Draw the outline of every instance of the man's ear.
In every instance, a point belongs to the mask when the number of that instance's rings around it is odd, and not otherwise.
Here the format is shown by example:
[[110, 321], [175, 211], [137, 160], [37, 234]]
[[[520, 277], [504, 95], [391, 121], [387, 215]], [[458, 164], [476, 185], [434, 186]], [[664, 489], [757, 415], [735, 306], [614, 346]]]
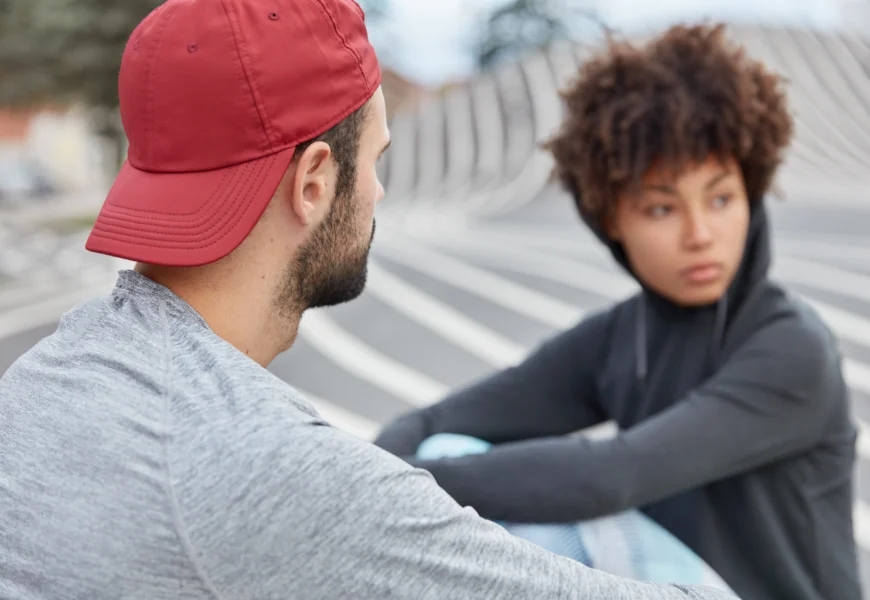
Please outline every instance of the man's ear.
[[290, 202], [292, 211], [296, 214], [302, 224], [307, 225], [317, 218], [318, 214], [325, 214], [328, 210], [331, 196], [330, 189], [334, 184], [335, 178], [335, 170], [330, 146], [326, 143], [321, 141], [314, 141], [301, 154], [294, 157], [295, 170], [290, 180]]

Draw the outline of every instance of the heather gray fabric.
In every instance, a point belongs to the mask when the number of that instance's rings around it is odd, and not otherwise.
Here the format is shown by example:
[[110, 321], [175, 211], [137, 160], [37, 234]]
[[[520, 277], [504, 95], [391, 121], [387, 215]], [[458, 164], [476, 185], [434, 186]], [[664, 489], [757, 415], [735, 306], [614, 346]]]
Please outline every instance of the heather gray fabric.
[[297, 392], [212, 333], [193, 309], [166, 289], [133, 272], [124, 271], [112, 295], [88, 302], [65, 315], [58, 330], [18, 360], [0, 380], [0, 598], [34, 599], [306, 599], [523, 599], [535, 598], [620, 599], [723, 599], [719, 592], [659, 586], [617, 579], [548, 553], [513, 536], [454, 502], [425, 471], [414, 469], [388, 453], [330, 427]]

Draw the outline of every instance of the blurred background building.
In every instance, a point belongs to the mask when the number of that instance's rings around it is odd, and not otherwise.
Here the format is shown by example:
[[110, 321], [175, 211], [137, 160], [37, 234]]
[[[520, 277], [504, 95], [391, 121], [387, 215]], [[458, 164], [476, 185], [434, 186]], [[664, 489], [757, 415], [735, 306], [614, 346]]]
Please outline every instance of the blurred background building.
[[[105, 190], [125, 149], [120, 121], [115, 111], [115, 78], [120, 54], [129, 31], [159, 0], [140, 0], [114, 4], [93, 0], [3, 0], [0, 7], [0, 169], [4, 181], [0, 196], [10, 202], [27, 191], [67, 193], [92, 192], [99, 197]], [[656, 2], [633, 0], [364, 0], [373, 39], [386, 70], [384, 86], [391, 113], [418, 103], [423, 89], [435, 89], [470, 77], [492, 65], [554, 39], [588, 39], [600, 36], [602, 23], [622, 33], [641, 35], [682, 19], [719, 19], [738, 24], [757, 24], [827, 31], [870, 32], [870, 2], [864, 0], [664, 0]]]

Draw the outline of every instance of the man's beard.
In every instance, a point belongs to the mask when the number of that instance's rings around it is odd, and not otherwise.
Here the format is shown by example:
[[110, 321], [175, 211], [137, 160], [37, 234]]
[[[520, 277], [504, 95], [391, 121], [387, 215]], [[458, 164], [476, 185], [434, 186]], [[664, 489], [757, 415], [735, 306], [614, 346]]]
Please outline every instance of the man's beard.
[[357, 298], [363, 291], [366, 285], [368, 256], [374, 234], [375, 225], [373, 221], [371, 236], [362, 245], [357, 230], [356, 211], [360, 201], [353, 196], [345, 198], [336, 198], [328, 215], [298, 252], [296, 258], [287, 270], [276, 301], [280, 311], [296, 313], [312, 308], [338, 305]]

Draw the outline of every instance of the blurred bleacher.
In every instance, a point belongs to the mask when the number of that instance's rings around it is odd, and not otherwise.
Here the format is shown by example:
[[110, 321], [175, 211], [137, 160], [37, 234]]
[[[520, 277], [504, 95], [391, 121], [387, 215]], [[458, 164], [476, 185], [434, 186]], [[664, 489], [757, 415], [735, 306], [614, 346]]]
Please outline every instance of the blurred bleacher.
[[[561, 42], [505, 65], [443, 93], [426, 95], [413, 110], [400, 111], [392, 118], [393, 147], [384, 176], [392, 210], [400, 212], [433, 210], [442, 214], [441, 220], [481, 218], [525, 202], [545, 185], [550, 164], [546, 156], [536, 149], [536, 143], [549, 136], [560, 122], [561, 107], [557, 92], [570, 80], [582, 58], [595, 50], [595, 44]], [[789, 82], [790, 101], [796, 118], [796, 138], [778, 182], [786, 196], [797, 200], [820, 197], [839, 203], [867, 203], [870, 195], [870, 40], [853, 33], [834, 33], [782, 27], [738, 25], [730, 27], [731, 36], [751, 54], [785, 76]]]
[[[388, 73], [385, 84], [390, 98], [393, 145], [381, 172], [389, 200], [382, 206], [386, 217], [422, 223], [427, 228], [441, 222], [450, 226], [507, 212], [530, 201], [547, 183], [551, 162], [536, 146], [558, 126], [562, 109], [558, 93], [576, 71], [578, 63], [597, 47], [592, 43], [559, 42], [466, 81], [429, 94], [394, 73]], [[796, 116], [797, 136], [777, 184], [787, 197], [797, 201], [822, 198], [831, 203], [866, 203], [870, 186], [870, 40], [853, 33], [833, 33], [782, 27], [738, 25], [731, 28], [731, 35], [753, 55], [785, 75], [790, 82], [791, 102]], [[7, 286], [27, 287], [34, 278], [50, 278], [58, 271], [67, 271], [76, 259], [102, 269], [115, 266], [81, 251], [87, 219], [99, 202], [87, 204], [68, 202], [57, 210], [34, 203], [31, 211], [38, 225], [48, 221], [48, 228], [23, 226], [19, 207], [0, 208], [0, 282]], [[87, 212], [79, 215], [74, 207], [85, 205]]]

